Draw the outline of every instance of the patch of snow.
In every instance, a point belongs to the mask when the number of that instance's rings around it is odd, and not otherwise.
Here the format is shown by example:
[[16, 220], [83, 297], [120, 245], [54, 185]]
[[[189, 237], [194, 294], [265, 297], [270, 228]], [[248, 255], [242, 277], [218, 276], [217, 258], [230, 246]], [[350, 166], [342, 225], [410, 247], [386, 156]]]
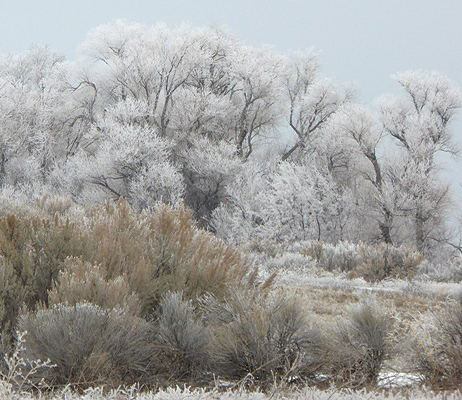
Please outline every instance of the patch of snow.
[[418, 375], [415, 375], [403, 373], [388, 372], [384, 372], [379, 375], [377, 386], [380, 388], [398, 388], [417, 385], [422, 382], [422, 377]]

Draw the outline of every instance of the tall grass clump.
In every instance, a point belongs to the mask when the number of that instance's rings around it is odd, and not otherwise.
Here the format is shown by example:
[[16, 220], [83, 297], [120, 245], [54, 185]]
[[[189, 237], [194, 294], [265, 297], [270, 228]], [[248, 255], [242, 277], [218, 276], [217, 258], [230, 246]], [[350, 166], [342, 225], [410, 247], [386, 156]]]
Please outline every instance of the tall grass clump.
[[294, 376], [313, 377], [323, 365], [323, 346], [320, 336], [314, 331], [307, 328], [307, 322], [301, 302], [294, 297], [278, 295], [274, 296], [266, 296], [253, 291], [235, 291], [222, 303], [212, 296], [205, 297], [201, 302], [205, 320], [213, 331], [210, 349], [211, 363], [218, 374], [229, 379], [242, 380], [248, 377], [264, 386], [275, 381], [283, 382]]
[[413, 350], [412, 365], [415, 371], [421, 375], [425, 383], [431, 386], [439, 388], [454, 388], [459, 387], [462, 382], [462, 304], [459, 298], [457, 301], [453, 300], [449, 300], [445, 308], [429, 317], [418, 326], [415, 333], [415, 339], [413, 345]]
[[392, 321], [387, 313], [381, 310], [374, 299], [370, 298], [363, 301], [358, 305], [351, 308], [346, 318], [333, 329], [329, 342], [329, 362], [333, 379], [345, 385], [354, 387], [375, 386], [384, 362], [392, 353]]

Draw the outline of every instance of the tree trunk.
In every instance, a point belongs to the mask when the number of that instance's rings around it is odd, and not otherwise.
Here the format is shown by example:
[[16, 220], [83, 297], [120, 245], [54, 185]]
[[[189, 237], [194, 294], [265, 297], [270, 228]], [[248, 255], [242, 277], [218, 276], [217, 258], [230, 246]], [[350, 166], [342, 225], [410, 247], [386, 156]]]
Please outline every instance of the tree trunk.
[[393, 242], [391, 236], [391, 229], [393, 220], [393, 216], [391, 212], [388, 209], [384, 208], [384, 221], [379, 223], [379, 227], [381, 232], [382, 240], [386, 243], [392, 245], [393, 245]]
[[415, 235], [416, 247], [418, 251], [422, 254], [424, 254], [425, 235], [424, 232], [424, 219], [422, 213], [422, 211], [419, 206], [415, 214]]

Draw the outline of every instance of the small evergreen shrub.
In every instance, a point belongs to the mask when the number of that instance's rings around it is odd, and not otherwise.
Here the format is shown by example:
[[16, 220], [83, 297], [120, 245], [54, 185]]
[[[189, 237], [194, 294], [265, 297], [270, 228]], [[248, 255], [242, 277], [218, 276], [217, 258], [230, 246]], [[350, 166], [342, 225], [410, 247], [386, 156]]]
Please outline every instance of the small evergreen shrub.
[[449, 300], [446, 308], [433, 314], [432, 318], [421, 323], [417, 329], [412, 349], [412, 365], [415, 371], [423, 377], [424, 383], [437, 388], [454, 388], [459, 387], [462, 382], [462, 302], [458, 301]]

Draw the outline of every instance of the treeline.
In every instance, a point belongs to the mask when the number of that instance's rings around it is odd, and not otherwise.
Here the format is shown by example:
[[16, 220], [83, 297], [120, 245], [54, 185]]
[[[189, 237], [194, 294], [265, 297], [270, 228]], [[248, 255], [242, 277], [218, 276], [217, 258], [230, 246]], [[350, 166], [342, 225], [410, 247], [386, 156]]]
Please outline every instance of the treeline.
[[198, 223], [228, 241], [237, 243], [255, 239], [283, 242], [314, 239], [332, 243], [345, 241], [413, 246], [426, 257], [436, 257], [448, 251], [445, 245], [450, 239], [447, 221], [451, 206], [449, 187], [439, 176], [439, 153], [457, 153], [450, 129], [453, 116], [461, 106], [461, 98], [451, 81], [440, 73], [417, 71], [397, 74], [394, 78], [402, 88], [402, 98], [385, 96], [372, 108], [357, 103], [350, 87], [320, 77], [317, 56], [312, 51], [285, 55], [268, 48], [254, 48], [245, 45], [227, 31], [214, 28], [170, 30], [162, 24], [151, 27], [118, 21], [92, 30], [81, 47], [78, 61], [70, 62], [47, 48], [34, 47], [23, 54], [1, 56], [0, 65], [0, 183], [4, 191], [12, 186], [31, 198], [38, 193], [70, 194], [76, 203], [104, 203], [105, 199], [125, 198], [136, 210], [152, 209], [160, 202], [175, 205], [182, 202], [191, 210]]

